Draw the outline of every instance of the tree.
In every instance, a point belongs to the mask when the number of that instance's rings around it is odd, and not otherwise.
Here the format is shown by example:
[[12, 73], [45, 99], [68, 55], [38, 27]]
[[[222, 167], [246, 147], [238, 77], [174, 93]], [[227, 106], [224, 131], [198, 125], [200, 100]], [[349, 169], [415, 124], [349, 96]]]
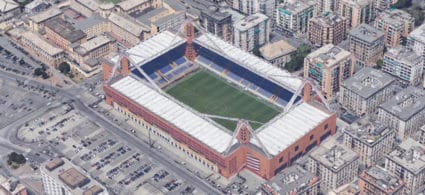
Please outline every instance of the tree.
[[8, 164], [12, 165], [10, 164], [14, 163], [20, 165], [25, 164], [26, 162], [26, 160], [23, 154], [19, 154], [15, 152], [13, 152], [8, 155], [8, 161], [7, 159]]
[[68, 74], [69, 73], [71, 69], [70, 70], [70, 66], [67, 62], [63, 62], [61, 63], [60, 63], [58, 67], [59, 71], [65, 74]]
[[415, 26], [420, 26], [423, 22], [425, 18], [422, 8], [418, 6], [414, 6], [413, 8], [408, 10], [409, 13], [414, 17], [415, 21]]
[[296, 53], [291, 59], [292, 60], [285, 64], [285, 68], [290, 72], [292, 72], [300, 70], [303, 66], [304, 62], [304, 58], [311, 52], [311, 48], [309, 45], [303, 44], [298, 47]]
[[408, 7], [412, 6], [412, 0], [398, 0], [396, 4], [395, 2], [394, 6], [393, 4], [394, 8], [400, 9], [404, 8], [408, 8]]
[[377, 61], [377, 65], [374, 67], [377, 69], [381, 69], [383, 65], [383, 60], [381, 59]]
[[35, 69], [34, 70], [34, 74], [33, 72], [34, 76], [41, 76], [44, 72], [42, 68], [37, 68]]

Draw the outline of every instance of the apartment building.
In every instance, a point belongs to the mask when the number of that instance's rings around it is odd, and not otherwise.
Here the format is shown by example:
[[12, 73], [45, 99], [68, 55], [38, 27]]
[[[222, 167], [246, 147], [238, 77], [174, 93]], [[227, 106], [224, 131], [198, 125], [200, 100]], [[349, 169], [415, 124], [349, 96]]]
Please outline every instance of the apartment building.
[[29, 31], [25, 31], [27, 32], [23, 32], [20, 36], [19, 42], [27, 52], [28, 52], [42, 62], [50, 66], [57, 67], [60, 63], [64, 61], [64, 50], [57, 47], [51, 44], [46, 40], [33, 32]]
[[232, 42], [233, 31], [232, 28], [232, 15], [227, 12], [221, 12], [218, 7], [212, 6], [211, 6], [206, 9], [201, 11], [200, 17], [202, 21], [201, 23], [207, 32], [209, 32], [215, 35], [228, 42]]
[[[408, 47], [415, 51], [417, 55], [422, 56], [425, 58], [425, 24], [422, 24], [422, 25], [416, 28], [415, 30], [410, 33], [407, 39], [407, 43]], [[424, 65], [425, 67], [425, 64]]]
[[313, 1], [301, 0], [303, 1], [290, 1], [279, 4], [276, 10], [275, 19], [275, 24], [277, 29], [285, 33], [292, 34], [303, 34], [307, 33], [309, 24], [309, 20], [317, 15], [317, 11], [316, 8], [317, 2]]
[[84, 16], [87, 17], [89, 17], [99, 9], [101, 2], [100, 2], [97, 0], [70, 0], [69, 4], [71, 9], [76, 10]]
[[297, 50], [298, 49], [291, 45], [287, 42], [283, 40], [280, 40], [273, 43], [269, 43], [261, 47], [260, 50], [262, 57], [272, 64], [280, 68], [284, 68], [286, 63], [290, 61], [291, 60], [291, 56], [295, 54]]
[[417, 136], [414, 137], [416, 137], [418, 142], [425, 145], [425, 125], [421, 127], [418, 132]]
[[384, 49], [385, 45], [384, 44], [384, 35], [381, 31], [377, 30], [371, 26], [366, 24], [362, 24], [357, 27], [351, 30], [348, 35], [349, 44], [350, 52], [352, 52], [356, 58], [356, 64], [363, 66], [375, 66], [377, 61], [383, 57]]
[[354, 59], [353, 55], [349, 52], [337, 46], [332, 45], [331, 43], [320, 48], [306, 56], [304, 60], [304, 77], [308, 77], [318, 82], [323, 92], [325, 97], [329, 99], [335, 96], [335, 93], [339, 91], [340, 86], [343, 81], [344, 80], [352, 76], [354, 71]]
[[321, 192], [325, 194], [332, 189], [337, 188], [343, 185], [351, 182], [357, 176], [359, 164], [359, 155], [342, 145], [337, 144], [334, 139], [330, 139], [323, 143], [317, 148], [309, 155], [307, 167], [309, 171], [315, 175], [319, 176], [321, 179], [320, 188]]
[[405, 183], [403, 193], [408, 194], [415, 194], [415, 191], [421, 187], [425, 181], [425, 157], [424, 153], [425, 149], [425, 146], [414, 140], [410, 138], [407, 138], [394, 150], [386, 156], [385, 163], [385, 168], [392, 174], [402, 179]]
[[359, 175], [359, 179], [358, 183], [360, 188], [360, 194], [369, 194], [390, 195], [402, 195], [403, 191], [404, 183], [402, 179], [392, 174], [387, 170], [378, 166], [374, 166], [369, 169], [365, 170]]
[[346, 38], [347, 30], [347, 19], [332, 13], [327, 13], [315, 17], [310, 19], [309, 23], [308, 38], [310, 42], [316, 45], [321, 46], [328, 44], [332, 44], [337, 45], [342, 42]]
[[55, 44], [60, 48], [66, 51], [72, 51], [72, 47], [75, 45], [78, 45], [85, 42], [87, 37], [85, 33], [82, 31], [77, 29], [71, 24], [60, 18], [54, 18], [50, 20], [48, 20], [45, 24], [46, 38]]
[[293, 165], [283, 170], [280, 174], [276, 176], [271, 180], [262, 186], [262, 191], [268, 194], [293, 195], [294, 194], [300, 195], [317, 194], [319, 193], [320, 177], [316, 176], [304, 169], [298, 165]]
[[67, 160], [63, 158], [56, 158], [48, 161], [44, 163], [40, 166], [40, 170], [42, 178], [44, 190], [46, 194], [62, 194], [66, 195], [81, 194], [90, 194], [105, 195], [109, 194], [105, 188], [93, 179], [89, 177], [87, 173], [81, 170], [75, 166]]
[[359, 195], [360, 191], [360, 190], [357, 184], [353, 183], [348, 183], [350, 184], [341, 185], [343, 186], [334, 189], [330, 191], [329, 191], [327, 195]]
[[419, 56], [409, 48], [400, 45], [390, 49], [385, 53], [383, 61], [383, 65], [382, 70], [398, 78], [402, 82], [408, 85], [413, 85], [413, 86], [417, 85], [421, 83], [422, 79], [424, 60], [422, 56]]
[[379, 105], [387, 100], [391, 97], [392, 93], [392, 89], [391, 87], [396, 80], [395, 78], [379, 70], [368, 67], [365, 67], [349, 78], [344, 81], [341, 86], [340, 91], [339, 101], [343, 107], [351, 113], [357, 116], [363, 116], [375, 112]]
[[162, 1], [160, 0], [146, 0], [142, 1], [138, 0], [126, 0], [119, 2], [116, 7], [118, 11], [123, 13], [125, 14], [129, 14], [137, 12], [142, 12], [149, 8], [153, 8], [153, 9], [162, 7]]
[[358, 154], [359, 156], [360, 163], [368, 167], [372, 167], [379, 159], [383, 158], [386, 154], [392, 150], [395, 139], [395, 131], [386, 127], [385, 125], [377, 121], [375, 121], [370, 118], [363, 118], [357, 122], [350, 125], [344, 128], [343, 134], [344, 140], [344, 145], [352, 150]]
[[252, 15], [248, 16], [234, 24], [234, 45], [246, 51], [251, 51], [255, 49], [259, 49], [263, 45], [269, 42], [270, 28], [270, 24], [269, 19], [265, 14], [257, 13]]
[[0, 22], [8, 21], [9, 20], [13, 18], [17, 15], [21, 13], [20, 5], [16, 2], [12, 0], [1, 0], [0, 3]]
[[383, 32], [385, 37], [384, 42], [387, 47], [395, 47], [401, 43], [403, 38], [407, 38], [410, 32], [414, 31], [414, 18], [410, 14], [403, 10], [395, 9], [386, 9], [378, 14], [374, 22], [374, 27], [379, 30]]
[[251, 15], [257, 13], [261, 13], [268, 16], [268, 17], [272, 17], [274, 13], [275, 5], [276, 4], [275, 0], [235, 0], [231, 2], [231, 7], [236, 10], [246, 15]]
[[36, 32], [44, 31], [44, 26], [45, 22], [51, 19], [56, 17], [60, 17], [62, 14], [62, 12], [58, 7], [54, 6], [44, 11], [29, 17], [29, 29], [35, 32]]
[[74, 24], [74, 27], [79, 30], [83, 31], [89, 38], [91, 37], [98, 36], [107, 32], [110, 32], [111, 30], [109, 21], [98, 14], [93, 14], [93, 15], [85, 19]]
[[317, 9], [317, 13], [320, 14], [328, 12], [334, 12], [336, 10], [336, 6], [337, 0], [318, 0]]
[[409, 86], [398, 93], [386, 102], [380, 105], [378, 111], [378, 120], [385, 124], [390, 128], [396, 130], [399, 137], [402, 138], [406, 138], [414, 134], [418, 130], [425, 124], [425, 92], [421, 89]]
[[146, 38], [150, 36], [149, 32], [150, 28], [134, 19], [129, 17], [129, 16], [118, 13], [112, 12], [108, 18], [110, 22], [112, 36], [117, 39], [120, 44], [125, 47], [130, 48], [136, 45]]
[[349, 29], [352, 29], [358, 26], [363, 23], [371, 23], [374, 19], [375, 9], [374, 0], [337, 0], [337, 7], [336, 11], [339, 15], [348, 19], [348, 23]]

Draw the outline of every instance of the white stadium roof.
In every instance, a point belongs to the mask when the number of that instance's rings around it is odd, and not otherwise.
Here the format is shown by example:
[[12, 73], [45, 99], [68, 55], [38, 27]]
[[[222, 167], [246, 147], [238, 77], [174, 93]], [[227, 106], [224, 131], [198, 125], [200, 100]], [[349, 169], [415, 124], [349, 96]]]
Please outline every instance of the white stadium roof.
[[291, 74], [286, 71], [271, 64], [262, 59], [228, 43], [221, 39], [211, 34], [204, 34], [199, 37], [195, 40], [203, 46], [215, 51], [236, 62], [241, 65], [262, 76], [271, 80], [277, 81], [279, 83], [295, 91], [301, 86], [302, 82], [300, 79], [291, 76]]
[[[283, 113], [274, 118], [274, 119], [261, 127], [257, 130], [256, 134], [259, 139], [263, 144], [267, 151], [272, 155], [276, 155], [288, 147], [307, 133], [325, 120], [331, 115], [313, 106], [308, 103], [302, 103], [301, 105], [295, 106], [287, 113]], [[260, 147], [261, 147], [259, 143], [254, 139], [251, 139], [251, 143]]]
[[149, 110], [158, 116], [174, 125], [213, 149], [220, 153], [224, 153], [231, 140], [233, 137], [211, 121], [201, 117], [190, 110], [177, 103], [173, 100], [167, 97], [130, 76], [128, 76], [111, 85], [111, 87], [130, 99]]

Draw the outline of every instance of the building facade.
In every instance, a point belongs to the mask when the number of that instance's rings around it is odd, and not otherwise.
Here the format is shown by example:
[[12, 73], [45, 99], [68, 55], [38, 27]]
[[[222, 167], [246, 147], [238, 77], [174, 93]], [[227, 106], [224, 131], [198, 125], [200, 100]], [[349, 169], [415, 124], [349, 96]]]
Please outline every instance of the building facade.
[[277, 7], [275, 17], [275, 24], [278, 30], [290, 34], [305, 34], [308, 30], [309, 20], [317, 15], [316, 5], [317, 3], [313, 1], [290, 1], [281, 4]]
[[385, 53], [383, 61], [383, 65], [382, 70], [396, 77], [405, 84], [410, 85], [414, 85], [412, 86], [418, 85], [422, 82], [423, 68], [424, 60], [422, 56], [419, 56], [409, 48], [400, 45], [390, 49]]
[[348, 19], [348, 23], [349, 29], [352, 29], [358, 26], [363, 23], [370, 23], [374, 20], [375, 8], [374, 0], [337, 0], [337, 14]]
[[137, 45], [141, 41], [148, 37], [150, 37], [150, 28], [134, 19], [122, 14], [116, 13], [111, 13], [108, 18], [110, 22], [111, 28], [111, 32], [115, 37], [119, 43], [120, 43], [125, 47], [130, 48], [133, 46]]
[[331, 13], [331, 14], [327, 13], [310, 19], [309, 24], [308, 37], [310, 42], [316, 45], [321, 46], [328, 44], [332, 44], [337, 45], [342, 42], [346, 38], [347, 30], [347, 21], [345, 18]]
[[201, 23], [207, 32], [209, 32], [219, 37], [228, 42], [232, 42], [233, 33], [232, 24], [232, 17], [229, 13], [225, 12], [220, 12], [218, 8], [214, 6], [212, 6], [205, 10], [201, 11], [201, 13], [200, 17], [202, 21]]
[[[416, 29], [410, 33], [407, 39], [407, 43], [408, 47], [415, 51], [417, 55], [422, 56], [425, 58], [425, 24], [420, 25], [422, 26], [417, 27], [417, 29]], [[425, 67], [425, 64], [424, 65]]]
[[414, 31], [414, 18], [410, 14], [403, 10], [395, 9], [388, 9], [379, 13], [375, 19], [374, 23], [374, 27], [379, 30], [383, 32], [385, 36], [384, 42], [387, 47], [395, 47], [401, 43], [403, 39], [407, 38], [410, 32]]
[[34, 56], [39, 60], [44, 63], [50, 66], [57, 67], [60, 63], [64, 61], [65, 55], [64, 50], [57, 47], [51, 44], [46, 40], [34, 33], [29, 31], [27, 31], [22, 34], [19, 40], [19, 42], [27, 52], [31, 53]]
[[421, 187], [425, 181], [425, 157], [424, 153], [425, 149], [425, 146], [417, 142], [410, 138], [408, 138], [401, 143], [398, 147], [386, 156], [385, 161], [385, 169], [389, 171], [392, 174], [402, 179], [405, 183], [403, 191], [404, 194], [415, 194], [415, 191]]
[[353, 55], [349, 52], [337, 46], [331, 45], [333, 44], [329, 44], [322, 47], [306, 56], [304, 60], [304, 77], [311, 78], [319, 83], [323, 92], [325, 97], [329, 99], [335, 96], [335, 93], [339, 91], [340, 86], [343, 81], [344, 80], [352, 76], [354, 69], [354, 59]]
[[72, 47], [75, 45], [78, 45], [83, 43], [86, 42], [87, 35], [82, 31], [77, 29], [69, 23], [60, 18], [54, 18], [52, 19], [47, 21], [45, 25], [45, 30], [46, 32], [45, 37], [56, 45], [60, 48], [66, 51], [72, 51]]
[[255, 49], [259, 49], [263, 45], [269, 42], [270, 28], [269, 18], [267, 16], [260, 13], [258, 13], [248, 16], [234, 24], [234, 45], [246, 51], [251, 51]]
[[363, 116], [375, 112], [379, 105], [387, 100], [391, 97], [392, 93], [392, 85], [396, 79], [389, 75], [379, 70], [374, 69], [369, 67], [365, 67], [359, 71], [350, 78], [345, 80], [342, 84], [340, 90], [339, 102], [340, 102], [342, 106], [350, 112], [357, 116]]
[[348, 35], [349, 44], [350, 52], [352, 52], [356, 58], [356, 64], [363, 66], [375, 66], [378, 60], [382, 59], [384, 51], [385, 44], [384, 43], [384, 35], [381, 31], [377, 30], [371, 26], [366, 24], [362, 24], [357, 27], [351, 30]]
[[368, 167], [372, 167], [379, 160], [392, 150], [395, 139], [395, 131], [386, 127], [382, 124], [376, 121], [372, 121], [371, 119], [367, 118], [363, 118], [361, 122], [355, 123], [349, 126], [344, 129], [344, 145], [352, 150], [358, 154], [359, 156], [360, 163]]
[[357, 176], [359, 164], [359, 156], [354, 152], [344, 146], [338, 144], [332, 139], [331, 139], [323, 143], [320, 147], [315, 150], [309, 155], [308, 162], [307, 166], [309, 171], [315, 175], [319, 176], [321, 179], [320, 189], [322, 193], [326, 194], [330, 190], [337, 188], [345, 184], [349, 183]]
[[375, 166], [364, 171], [359, 175], [359, 179], [358, 183], [360, 188], [360, 194], [370, 194], [391, 195], [402, 195], [403, 191], [404, 183], [402, 179], [392, 174], [387, 170], [377, 166]]
[[425, 92], [421, 89], [409, 86], [398, 93], [386, 102], [379, 106], [378, 115], [378, 120], [385, 124], [390, 128], [396, 130], [399, 137], [402, 138], [406, 138], [414, 134], [418, 130], [425, 124]]
[[272, 64], [278, 67], [283, 69], [285, 66], [285, 64], [291, 60], [291, 56], [295, 55], [297, 49], [296, 48], [285, 41], [281, 40], [273, 43], [269, 43], [261, 47], [260, 50], [262, 57]]

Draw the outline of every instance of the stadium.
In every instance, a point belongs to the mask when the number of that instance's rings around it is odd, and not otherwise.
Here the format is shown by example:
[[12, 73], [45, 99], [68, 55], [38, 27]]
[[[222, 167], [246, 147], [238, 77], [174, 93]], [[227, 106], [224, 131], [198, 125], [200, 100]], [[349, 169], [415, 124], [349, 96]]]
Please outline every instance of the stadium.
[[299, 79], [290, 77], [288, 73], [210, 34], [195, 35], [194, 30], [188, 29], [185, 39], [167, 30], [126, 51], [125, 55], [118, 56], [104, 62], [103, 67], [105, 84], [104, 89], [107, 103], [137, 123], [151, 135], [163, 140], [188, 157], [194, 159], [200, 165], [219, 173], [224, 177], [229, 178], [245, 168], [266, 179], [270, 179], [336, 131], [336, 115], [328, 111], [310, 96], [311, 87], [304, 87], [304, 96], [297, 95], [303, 82]]

